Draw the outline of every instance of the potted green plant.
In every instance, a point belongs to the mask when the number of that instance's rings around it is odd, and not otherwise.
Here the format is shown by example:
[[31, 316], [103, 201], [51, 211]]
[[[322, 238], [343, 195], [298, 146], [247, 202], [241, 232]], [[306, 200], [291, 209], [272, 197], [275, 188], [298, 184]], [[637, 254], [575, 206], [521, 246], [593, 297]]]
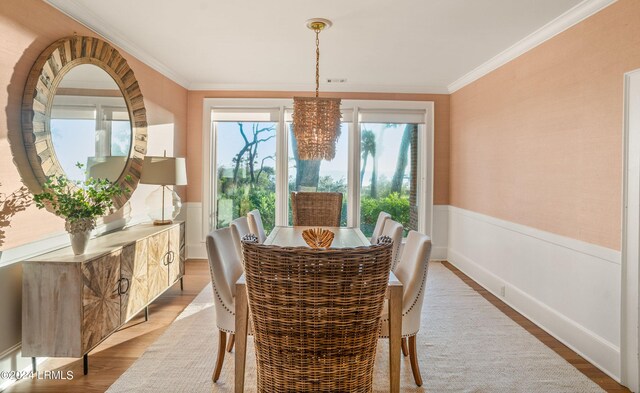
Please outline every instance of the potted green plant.
[[[84, 181], [76, 181], [70, 180], [64, 175], [48, 177], [41, 193], [34, 195], [34, 200], [37, 207], [41, 209], [45, 208], [65, 219], [65, 229], [70, 234], [71, 244], [75, 255], [84, 254], [91, 232], [96, 227], [96, 218], [113, 213], [113, 197], [129, 192], [129, 189], [120, 186], [107, 179], [99, 179], [90, 177]], [[77, 164], [78, 168], [83, 168], [82, 164]]]

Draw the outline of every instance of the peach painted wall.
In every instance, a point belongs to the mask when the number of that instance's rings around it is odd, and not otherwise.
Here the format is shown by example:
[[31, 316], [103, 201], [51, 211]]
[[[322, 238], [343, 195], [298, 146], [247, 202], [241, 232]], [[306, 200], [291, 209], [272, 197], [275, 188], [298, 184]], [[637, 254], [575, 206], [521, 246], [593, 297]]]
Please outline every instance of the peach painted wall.
[[621, 233], [623, 90], [623, 73], [640, 68], [640, 0], [621, 0], [451, 95], [450, 203], [455, 206], [620, 251]]
[[[20, 132], [20, 111], [24, 85], [32, 64], [45, 48], [57, 39], [74, 34], [95, 36], [95, 34], [40, 0], [23, 0], [19, 1], [0, 1], [0, 85], [5, 87], [0, 93], [0, 104], [4, 109], [0, 113], [0, 193], [10, 193], [21, 186], [21, 178], [14, 163], [9, 138]], [[125, 52], [121, 51], [136, 75], [143, 93], [147, 111], [149, 140], [148, 154], [162, 154], [165, 149], [171, 154], [186, 155], [187, 90], [171, 81]], [[21, 341], [21, 298], [22, 264], [15, 263], [0, 267], [0, 351], [0, 369], [19, 370], [29, 365], [29, 359], [21, 357], [19, 350], [7, 351]], [[0, 253], [11, 248], [46, 238], [55, 234], [64, 233], [64, 222], [50, 213], [31, 207], [27, 211], [18, 213], [11, 221], [9, 228], [0, 228], [6, 230], [6, 242], [0, 249]], [[140, 185], [131, 198], [131, 215], [145, 214], [144, 199], [154, 187]]]
[[[187, 150], [187, 165], [189, 180], [187, 188], [187, 197], [190, 202], [200, 202], [202, 198], [202, 178], [203, 168], [202, 159], [203, 99], [208, 98], [279, 98], [283, 99], [312, 94], [308, 92], [289, 92], [279, 91], [275, 92], [259, 91], [188, 91], [188, 127]], [[389, 93], [329, 93], [328, 95], [344, 99], [379, 100], [433, 101], [435, 106], [434, 159], [434, 204], [449, 204], [449, 95], [439, 94], [411, 94]]]
[[[6, 86], [0, 93], [0, 104], [4, 109], [0, 114], [0, 193], [10, 193], [21, 186], [21, 178], [12, 159], [12, 151], [9, 144], [9, 135], [20, 133], [20, 111], [24, 85], [32, 64], [43, 50], [57, 39], [74, 34], [95, 36], [95, 34], [40, 0], [23, 0], [19, 1], [0, 1], [0, 36], [2, 40], [0, 47], [0, 86]], [[148, 154], [162, 154], [165, 148], [171, 154], [186, 155], [187, 90], [152, 69], [125, 52], [121, 51], [136, 75], [144, 96], [149, 125]], [[50, 213], [31, 207], [27, 211], [19, 213], [12, 219], [10, 228], [6, 228], [6, 240], [0, 251], [43, 238], [65, 230], [63, 221]], [[144, 197], [152, 187], [142, 186], [133, 194], [131, 206], [134, 214], [144, 211]]]

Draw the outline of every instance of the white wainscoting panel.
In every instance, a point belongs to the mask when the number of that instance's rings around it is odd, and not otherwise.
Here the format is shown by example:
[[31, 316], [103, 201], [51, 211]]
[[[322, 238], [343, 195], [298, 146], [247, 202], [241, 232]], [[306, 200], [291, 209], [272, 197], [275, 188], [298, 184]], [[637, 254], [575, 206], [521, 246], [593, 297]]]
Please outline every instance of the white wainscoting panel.
[[620, 296], [621, 262], [620, 252], [455, 207], [449, 205], [449, 216], [448, 259], [451, 263], [495, 295], [618, 381], [620, 380]]
[[448, 205], [434, 205], [433, 208], [432, 245], [431, 258], [433, 260], [447, 260], [448, 240], [448, 228], [449, 214]]
[[206, 234], [203, 233], [202, 220], [202, 202], [185, 202], [186, 210], [186, 248], [187, 258], [196, 259], [207, 259], [207, 255], [205, 243], [205, 238]]

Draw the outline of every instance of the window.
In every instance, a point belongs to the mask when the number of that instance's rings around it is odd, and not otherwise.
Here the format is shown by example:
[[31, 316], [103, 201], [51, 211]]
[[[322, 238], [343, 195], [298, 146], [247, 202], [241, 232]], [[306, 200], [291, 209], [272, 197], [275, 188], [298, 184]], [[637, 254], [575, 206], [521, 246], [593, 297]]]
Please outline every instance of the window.
[[380, 211], [387, 211], [405, 227], [405, 235], [411, 228], [430, 235], [432, 198], [433, 102], [343, 100], [341, 134], [337, 140], [335, 157], [332, 161], [320, 160], [299, 161], [295, 153], [295, 142], [291, 122], [292, 100], [224, 99], [204, 99], [206, 127], [204, 137], [203, 233], [226, 226], [234, 219], [243, 216], [252, 209], [260, 209], [267, 233], [276, 225], [291, 225], [292, 221], [289, 197], [291, 191], [335, 191], [343, 193], [343, 213], [341, 225], [360, 227], [368, 237], [371, 233]]
[[64, 151], [57, 151], [57, 157], [68, 178], [75, 181], [84, 181], [86, 176], [84, 169], [77, 167], [77, 163], [86, 165], [87, 157], [91, 157], [96, 156], [96, 129], [95, 110], [87, 110], [87, 117], [74, 119], [70, 118], [52, 117], [51, 122], [51, 134], [52, 142], [56, 148], [60, 147]]
[[216, 228], [226, 227], [234, 219], [245, 216], [250, 210], [257, 209], [261, 212], [263, 223], [267, 232], [271, 231], [275, 223], [276, 200], [275, 195], [275, 172], [276, 134], [277, 122], [248, 122], [244, 121], [232, 122], [225, 121], [217, 123], [217, 133], [218, 141], [216, 153], [217, 182], [216, 209]]
[[402, 224], [406, 235], [410, 229], [418, 230], [417, 215], [417, 206], [416, 190], [417, 182], [417, 124], [379, 123], [360, 123], [361, 130], [360, 147], [361, 154], [360, 175], [360, 227], [365, 236], [371, 236], [380, 212], [384, 211], [390, 214], [394, 219]]
[[119, 108], [113, 107], [104, 108], [104, 115], [103, 126], [108, 135], [105, 151], [109, 150], [109, 155], [114, 156], [128, 156], [130, 151], [131, 143], [131, 124], [129, 120], [129, 115], [126, 107]]
[[[122, 97], [63, 96], [56, 95], [51, 112], [51, 135], [54, 146], [59, 149], [57, 158], [69, 179], [76, 181], [84, 181], [87, 176], [91, 176], [91, 167], [99, 158], [110, 157], [125, 157], [129, 156], [131, 145], [131, 127], [128, 110]], [[107, 176], [110, 180], [115, 181], [120, 176], [119, 171], [114, 178]], [[78, 168], [77, 163], [84, 166]]]

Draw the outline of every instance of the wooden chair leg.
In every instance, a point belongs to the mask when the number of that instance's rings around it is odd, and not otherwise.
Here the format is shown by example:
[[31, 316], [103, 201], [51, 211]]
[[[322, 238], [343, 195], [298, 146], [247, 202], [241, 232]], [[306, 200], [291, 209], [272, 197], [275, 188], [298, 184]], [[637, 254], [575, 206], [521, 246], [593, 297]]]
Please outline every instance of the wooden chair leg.
[[220, 375], [224, 360], [226, 344], [226, 332], [219, 330], [219, 337], [218, 354], [214, 371], [212, 375], [212, 381], [216, 383]]
[[423, 383], [422, 378], [420, 372], [417, 354], [416, 345], [416, 337], [415, 335], [408, 338], [410, 361], [413, 374], [416, 385], [420, 387]]
[[232, 352], [234, 346], [235, 340], [235, 334], [230, 334], [229, 342], [228, 342], [226, 350], [228, 351], [226, 352]]
[[401, 346], [402, 352], [405, 357], [409, 355], [409, 351], [407, 345], [407, 338], [402, 338]]

